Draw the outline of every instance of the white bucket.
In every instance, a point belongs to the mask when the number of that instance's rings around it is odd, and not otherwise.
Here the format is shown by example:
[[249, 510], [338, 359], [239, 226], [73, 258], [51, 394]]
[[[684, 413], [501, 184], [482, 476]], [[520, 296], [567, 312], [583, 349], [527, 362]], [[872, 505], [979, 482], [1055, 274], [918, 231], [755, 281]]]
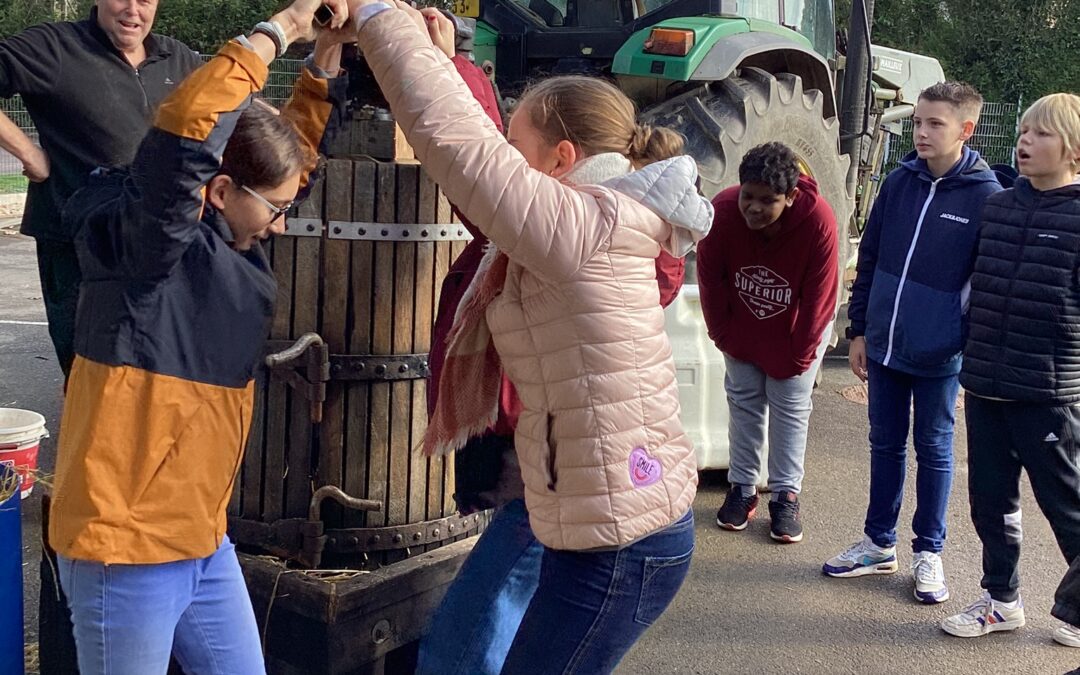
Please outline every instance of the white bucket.
[[18, 409], [0, 408], [0, 464], [6, 464], [13, 467], [23, 478], [21, 498], [25, 499], [32, 491], [34, 483], [34, 472], [37, 468], [37, 460], [40, 441], [49, 435], [45, 427], [45, 418], [36, 412]]

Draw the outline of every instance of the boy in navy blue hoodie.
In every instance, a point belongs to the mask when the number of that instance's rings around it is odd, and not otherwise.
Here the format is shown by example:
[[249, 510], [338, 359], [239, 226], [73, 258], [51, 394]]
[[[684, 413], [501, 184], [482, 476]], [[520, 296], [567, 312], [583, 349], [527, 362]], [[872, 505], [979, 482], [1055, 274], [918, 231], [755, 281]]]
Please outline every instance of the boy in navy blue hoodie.
[[916, 599], [929, 605], [949, 599], [940, 557], [946, 536], [945, 515], [953, 473], [952, 444], [968, 289], [976, 250], [979, 218], [985, 198], [1002, 188], [990, 167], [964, 143], [971, 137], [981, 111], [982, 97], [969, 85], [947, 81], [922, 91], [914, 115], [915, 149], [885, 181], [866, 226], [860, 247], [856, 278], [849, 305], [850, 364], [857, 377], [868, 382], [871, 459], [869, 504], [864, 526], [864, 539], [825, 563], [823, 573], [837, 578], [896, 572], [896, 526], [903, 493], [910, 412], [914, 408], [914, 442], [918, 467], [912, 565]]

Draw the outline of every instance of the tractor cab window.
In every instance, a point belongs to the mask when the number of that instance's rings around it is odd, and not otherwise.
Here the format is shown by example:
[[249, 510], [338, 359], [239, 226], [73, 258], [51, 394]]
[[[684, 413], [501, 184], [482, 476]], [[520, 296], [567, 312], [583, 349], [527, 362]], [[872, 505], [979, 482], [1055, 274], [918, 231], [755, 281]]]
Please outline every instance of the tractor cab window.
[[513, 0], [518, 4], [526, 8], [529, 12], [538, 17], [541, 21], [549, 26], [556, 27], [574, 24], [567, 17], [568, 0]]

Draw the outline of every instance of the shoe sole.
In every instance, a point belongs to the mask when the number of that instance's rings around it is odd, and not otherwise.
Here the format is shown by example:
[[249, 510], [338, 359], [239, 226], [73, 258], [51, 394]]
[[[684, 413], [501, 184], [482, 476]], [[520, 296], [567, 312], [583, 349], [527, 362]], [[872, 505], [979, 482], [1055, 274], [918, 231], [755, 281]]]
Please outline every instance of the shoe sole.
[[995, 632], [1005, 632], [1015, 630], [1024, 626], [1027, 623], [1025, 617], [1020, 619], [1010, 620], [986, 625], [981, 628], [981, 632], [966, 633], [960, 628], [953, 628], [945, 623], [941, 624], [941, 629], [946, 633], [956, 637], [965, 638], [969, 638], [980, 637]]
[[862, 566], [845, 571], [831, 571], [823, 566], [823, 573], [828, 576], [836, 578], [851, 578], [869, 575], [876, 575], [891, 574], [897, 572], [899, 568], [898, 564], [896, 560], [892, 560], [871, 565]]
[[1060, 637], [1058, 632], [1055, 631], [1052, 635], [1052, 639], [1058, 644], [1070, 648], [1080, 648], [1080, 641], [1075, 638], [1067, 637]]
[[788, 535], [778, 535], [770, 531], [770, 537], [777, 542], [785, 544], [802, 542], [803, 537], [802, 533], [794, 536]]
[[922, 594], [916, 589], [913, 594], [916, 600], [923, 604], [928, 605], [940, 604], [946, 602], [951, 596], [946, 588], [943, 595], [936, 597], [929, 593]]
[[756, 507], [747, 513], [747, 519], [740, 525], [723, 522], [718, 515], [716, 521], [718, 526], [722, 529], [730, 531], [740, 531], [745, 530], [749, 523], [756, 513]]

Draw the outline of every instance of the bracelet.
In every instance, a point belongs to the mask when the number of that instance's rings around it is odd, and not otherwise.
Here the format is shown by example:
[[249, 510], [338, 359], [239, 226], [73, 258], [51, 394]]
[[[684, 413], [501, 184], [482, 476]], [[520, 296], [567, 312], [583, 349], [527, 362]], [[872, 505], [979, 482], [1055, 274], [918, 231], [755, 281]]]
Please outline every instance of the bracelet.
[[276, 48], [276, 58], [281, 58], [289, 46], [288, 41], [283, 28], [277, 21], [262, 21], [255, 25], [252, 31], [252, 35], [257, 33], [265, 35], [271, 39], [274, 43]]

